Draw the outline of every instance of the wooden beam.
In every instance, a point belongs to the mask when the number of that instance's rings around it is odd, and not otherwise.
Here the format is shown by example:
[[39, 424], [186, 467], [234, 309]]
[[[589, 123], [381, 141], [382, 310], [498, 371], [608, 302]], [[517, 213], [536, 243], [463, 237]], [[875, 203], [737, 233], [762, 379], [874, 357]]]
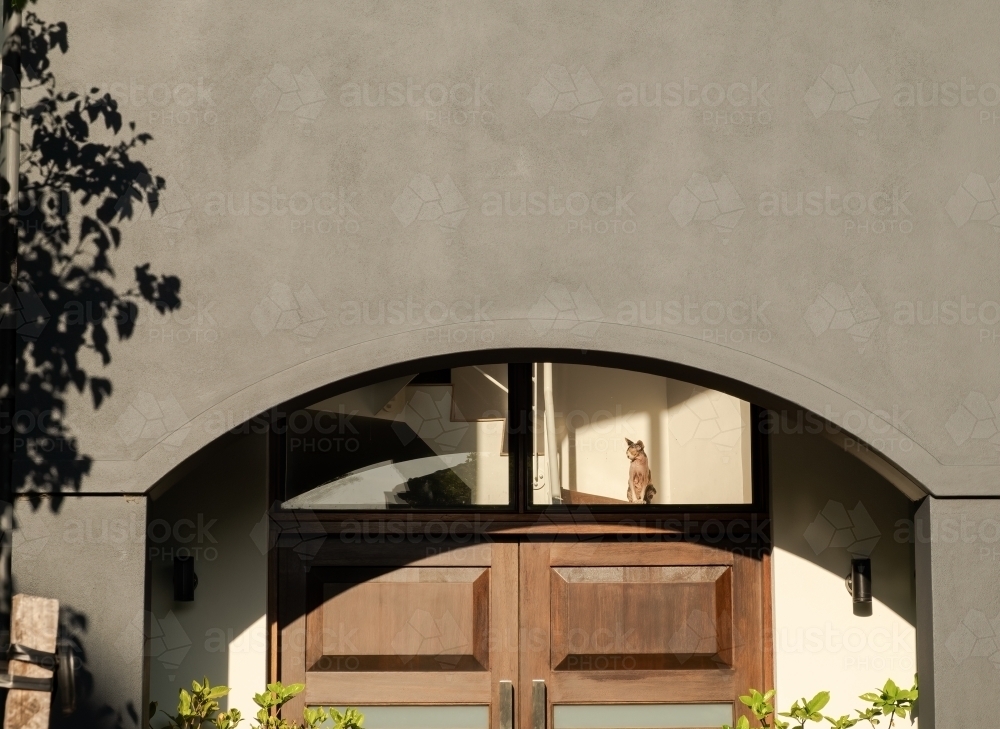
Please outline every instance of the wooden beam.
[[[14, 595], [12, 603], [11, 630], [11, 643], [50, 653], [55, 653], [58, 629], [58, 600], [24, 595]], [[4, 727], [8, 729], [48, 729], [52, 694], [46, 691], [32, 691], [16, 689], [9, 692], [6, 704]], [[22, 661], [10, 661], [9, 673], [14, 676], [23, 676], [35, 678], [52, 678], [53, 670]]]

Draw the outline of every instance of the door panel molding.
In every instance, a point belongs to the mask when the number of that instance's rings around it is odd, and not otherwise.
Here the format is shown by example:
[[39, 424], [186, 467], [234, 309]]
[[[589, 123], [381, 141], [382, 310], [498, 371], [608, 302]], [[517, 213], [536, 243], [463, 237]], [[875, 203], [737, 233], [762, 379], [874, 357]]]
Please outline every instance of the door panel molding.
[[310, 672], [377, 671], [424, 671], [439, 672], [488, 670], [490, 569], [482, 567], [445, 567], [369, 568], [314, 568], [309, 572], [306, 665]]
[[727, 566], [604, 566], [600, 567], [553, 567], [550, 574], [551, 594], [551, 670], [626, 672], [661, 669], [713, 669], [732, 665], [733, 608], [732, 599], [732, 569]]
[[703, 671], [665, 670], [661, 671], [583, 672], [558, 672], [548, 680], [550, 703], [613, 703], [617, 698], [601, 699], [597, 697], [608, 695], [609, 678], [628, 680], [636, 695], [650, 697], [645, 699], [634, 699], [628, 703], [652, 703], [732, 701], [737, 690], [735, 679], [736, 673], [732, 668], [725, 670]]
[[408, 671], [402, 672], [379, 671], [375, 672], [308, 672], [305, 676], [305, 704], [334, 705], [451, 704], [490, 704], [493, 697], [490, 674], [486, 672], [475, 672], [429, 673]]
[[594, 541], [582, 543], [556, 542], [551, 545], [551, 566], [612, 566], [635, 565], [657, 566], [732, 565], [734, 560], [733, 553], [723, 548], [716, 548], [696, 543], [679, 541], [637, 542], [617, 542]]

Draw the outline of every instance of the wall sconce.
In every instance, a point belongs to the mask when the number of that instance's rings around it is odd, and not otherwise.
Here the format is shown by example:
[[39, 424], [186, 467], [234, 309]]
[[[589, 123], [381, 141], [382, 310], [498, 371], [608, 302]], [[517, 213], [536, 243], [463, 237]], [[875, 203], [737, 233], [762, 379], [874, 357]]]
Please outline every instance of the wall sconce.
[[190, 556], [175, 556], [173, 562], [174, 601], [190, 602], [194, 600], [194, 591], [198, 584], [198, 578], [194, 571], [194, 558]]
[[853, 612], [855, 616], [872, 616], [872, 583], [871, 560], [867, 558], [853, 558], [851, 564], [851, 572], [846, 578], [846, 586], [853, 599]]

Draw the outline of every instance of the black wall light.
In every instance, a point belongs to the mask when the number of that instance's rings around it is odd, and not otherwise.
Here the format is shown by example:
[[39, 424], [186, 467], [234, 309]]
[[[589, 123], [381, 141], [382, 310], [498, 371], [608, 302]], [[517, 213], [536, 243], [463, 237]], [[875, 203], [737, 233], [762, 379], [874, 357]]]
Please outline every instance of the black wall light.
[[851, 564], [851, 572], [846, 578], [846, 586], [853, 599], [853, 613], [858, 616], [872, 616], [872, 575], [871, 560], [867, 558], [853, 558]]
[[194, 601], [194, 591], [198, 584], [198, 578], [194, 571], [194, 558], [190, 556], [175, 556], [173, 562], [174, 601], [189, 602]]

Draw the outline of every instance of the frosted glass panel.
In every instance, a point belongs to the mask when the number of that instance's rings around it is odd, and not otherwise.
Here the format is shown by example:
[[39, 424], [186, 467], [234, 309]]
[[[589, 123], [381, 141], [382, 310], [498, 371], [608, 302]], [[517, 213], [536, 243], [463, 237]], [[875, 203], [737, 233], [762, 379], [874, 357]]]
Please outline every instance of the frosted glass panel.
[[[357, 707], [364, 715], [364, 729], [489, 729], [489, 706], [443, 706], [419, 705], [415, 706], [365, 706]], [[333, 726], [329, 721], [324, 726]], [[344, 707], [338, 707], [341, 712]]]
[[746, 504], [752, 502], [750, 403], [724, 393], [656, 375], [632, 371], [584, 365], [539, 363], [533, 365], [533, 504], [652, 505]]
[[554, 729], [716, 729], [724, 724], [733, 724], [732, 704], [726, 703], [710, 704], [642, 704], [620, 705], [554, 705]]

